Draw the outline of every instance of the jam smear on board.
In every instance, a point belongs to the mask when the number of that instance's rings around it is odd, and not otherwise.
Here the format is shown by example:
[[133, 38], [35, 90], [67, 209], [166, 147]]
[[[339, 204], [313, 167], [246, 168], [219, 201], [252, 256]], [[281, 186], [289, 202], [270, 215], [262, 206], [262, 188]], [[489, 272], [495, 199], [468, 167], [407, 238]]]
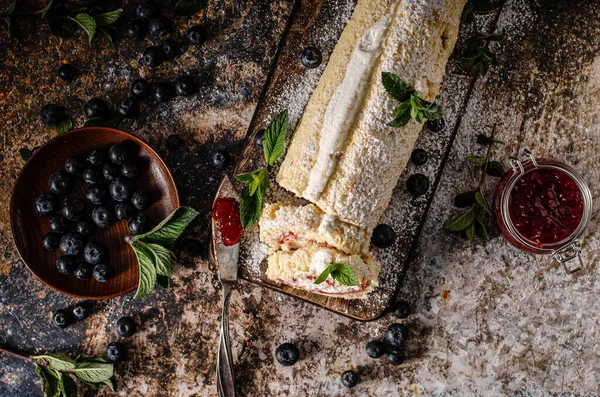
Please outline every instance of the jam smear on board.
[[567, 173], [553, 169], [542, 168], [532, 170], [524, 175], [517, 181], [510, 194], [509, 203], [509, 214], [515, 228], [522, 237], [540, 247], [546, 244], [557, 243], [569, 237], [578, 227], [583, 217], [583, 196], [578, 185]]
[[235, 245], [240, 239], [243, 233], [242, 223], [240, 217], [240, 208], [239, 204], [234, 198], [222, 197], [214, 201], [212, 212], [212, 218], [216, 221], [218, 230], [223, 244], [227, 246]]

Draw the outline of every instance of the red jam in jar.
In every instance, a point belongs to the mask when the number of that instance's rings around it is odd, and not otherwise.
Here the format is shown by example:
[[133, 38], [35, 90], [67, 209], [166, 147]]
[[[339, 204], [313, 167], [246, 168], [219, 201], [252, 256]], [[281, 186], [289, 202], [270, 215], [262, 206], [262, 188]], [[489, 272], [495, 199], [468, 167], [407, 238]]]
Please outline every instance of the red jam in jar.
[[564, 240], [573, 234], [581, 222], [583, 215], [583, 198], [580, 188], [574, 180], [564, 172], [555, 169], [545, 168], [536, 168], [525, 174], [516, 182], [509, 197], [509, 214], [516, 231], [525, 239], [537, 246], [556, 243]]
[[238, 243], [243, 233], [243, 230], [240, 217], [240, 207], [238, 201], [232, 198], [226, 197], [222, 197], [215, 200], [212, 211], [212, 217], [217, 224], [217, 229], [221, 238], [222, 243], [226, 246], [231, 246]]

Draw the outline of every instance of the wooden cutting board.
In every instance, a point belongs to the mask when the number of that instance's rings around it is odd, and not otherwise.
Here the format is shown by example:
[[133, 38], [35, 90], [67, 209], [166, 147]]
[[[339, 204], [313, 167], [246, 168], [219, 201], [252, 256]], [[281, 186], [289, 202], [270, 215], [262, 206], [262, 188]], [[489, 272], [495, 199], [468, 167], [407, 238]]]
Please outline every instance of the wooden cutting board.
[[[386, 249], [381, 249], [371, 246], [371, 251], [381, 266], [379, 285], [365, 300], [349, 300], [324, 296], [297, 289], [268, 280], [264, 274], [266, 269], [266, 247], [259, 242], [257, 224], [248, 230], [243, 239], [240, 259], [241, 277], [248, 281], [298, 298], [351, 318], [363, 321], [372, 321], [384, 314], [402, 283], [411, 254], [415, 250], [422, 225], [438, 182], [460, 121], [460, 117], [477, 76], [471, 71], [464, 71], [459, 64], [465, 38], [471, 33], [463, 26], [457, 45], [448, 65], [437, 102], [444, 106], [446, 126], [441, 132], [433, 132], [424, 127], [415, 147], [425, 149], [429, 156], [427, 163], [418, 167], [410, 163], [402, 175], [393, 195], [390, 206], [380, 221], [392, 226], [398, 236], [394, 245]], [[290, 125], [286, 142], [288, 144], [294, 129], [317, 84], [328, 59], [351, 14], [356, 2], [343, 3], [333, 0], [316, 1], [304, 0], [296, 3], [296, 7], [290, 18], [288, 29], [282, 40], [274, 67], [248, 132], [242, 154], [234, 175], [251, 171], [265, 165], [263, 151], [254, 144], [254, 137], [257, 131], [264, 129], [276, 114], [287, 108], [290, 113]], [[308, 203], [283, 189], [275, 183], [277, 165], [270, 170], [269, 190], [265, 200], [269, 202], [286, 201], [301, 205]], [[406, 190], [406, 178], [415, 173], [422, 173], [429, 177], [431, 188], [427, 194], [414, 199]], [[299, 54], [306, 46], [316, 46], [323, 53], [323, 65], [316, 69], [310, 70], [303, 67], [299, 60]], [[496, 14], [489, 14], [488, 29], [496, 24]]]

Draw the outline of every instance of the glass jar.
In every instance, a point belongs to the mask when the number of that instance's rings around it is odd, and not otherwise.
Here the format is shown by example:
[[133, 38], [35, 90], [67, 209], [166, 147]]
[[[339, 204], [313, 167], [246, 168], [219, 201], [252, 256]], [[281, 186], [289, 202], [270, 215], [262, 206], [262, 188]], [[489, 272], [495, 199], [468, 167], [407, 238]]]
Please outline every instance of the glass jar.
[[590, 190], [580, 174], [570, 166], [552, 159], [534, 158], [533, 153], [526, 149], [525, 154], [529, 159], [522, 162], [516, 159], [510, 159], [511, 168], [500, 181], [494, 196], [494, 212], [501, 232], [510, 243], [521, 250], [535, 254], [551, 254], [555, 260], [563, 264], [567, 273], [571, 274], [583, 268], [578, 239], [583, 233], [590, 219], [592, 208], [592, 198]]

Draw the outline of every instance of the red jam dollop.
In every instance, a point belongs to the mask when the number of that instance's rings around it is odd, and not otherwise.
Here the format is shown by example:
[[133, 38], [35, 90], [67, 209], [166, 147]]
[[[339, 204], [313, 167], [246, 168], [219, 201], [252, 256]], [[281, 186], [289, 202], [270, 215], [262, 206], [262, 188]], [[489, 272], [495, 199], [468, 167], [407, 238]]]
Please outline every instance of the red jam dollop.
[[583, 216], [583, 195], [578, 185], [567, 173], [553, 169], [541, 168], [532, 170], [521, 177], [514, 186], [509, 196], [509, 214], [515, 228], [522, 237], [540, 247], [546, 244], [558, 243], [571, 235], [578, 228]]
[[226, 246], [235, 245], [240, 239], [243, 233], [243, 230], [240, 217], [240, 208], [239, 204], [234, 198], [222, 197], [214, 201], [212, 212], [212, 217], [217, 224], [217, 228], [221, 238], [222, 243]]

